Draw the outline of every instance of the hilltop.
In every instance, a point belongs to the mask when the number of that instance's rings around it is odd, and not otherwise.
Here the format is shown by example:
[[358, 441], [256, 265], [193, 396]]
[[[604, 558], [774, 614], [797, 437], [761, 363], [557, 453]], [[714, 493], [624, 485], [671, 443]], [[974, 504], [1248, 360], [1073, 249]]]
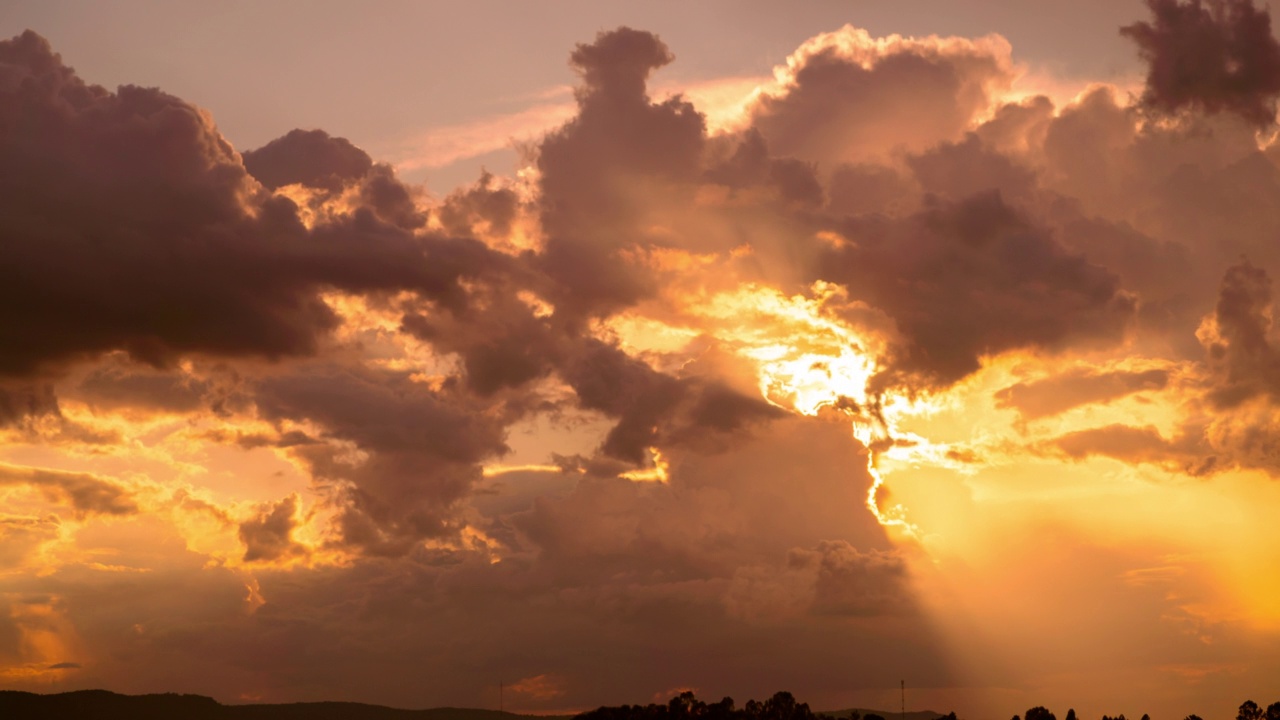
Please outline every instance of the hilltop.
[[186, 720], [519, 720], [536, 717], [540, 720], [567, 720], [572, 716], [529, 716], [492, 710], [445, 707], [421, 710], [408, 710], [350, 702], [311, 702], [305, 703], [226, 705], [206, 696], [173, 693], [129, 696], [102, 690], [86, 690], [45, 695], [18, 691], [0, 691], [0, 717], [30, 720], [84, 720], [129, 718], [133, 720], [170, 720], [177, 717]]

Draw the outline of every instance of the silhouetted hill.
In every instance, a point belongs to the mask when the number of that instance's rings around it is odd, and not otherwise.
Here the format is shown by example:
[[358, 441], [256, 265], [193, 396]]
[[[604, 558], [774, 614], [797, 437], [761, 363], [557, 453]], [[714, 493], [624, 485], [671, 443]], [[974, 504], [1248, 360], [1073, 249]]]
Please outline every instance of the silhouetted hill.
[[[514, 720], [533, 717], [491, 710], [456, 708], [438, 708], [422, 710], [408, 710], [356, 703], [328, 702], [277, 704], [222, 705], [211, 698], [197, 695], [163, 694], [128, 696], [99, 689], [46, 695], [15, 691], [0, 691], [0, 717], [27, 720], [331, 720]], [[539, 720], [567, 720], [568, 716], [539, 716]]]
[[[841, 710], [821, 711], [814, 714], [835, 718], [848, 719], [855, 711], [863, 717], [872, 714], [881, 716], [887, 720], [903, 720], [903, 714], [899, 711], [892, 711], [861, 708], [850, 708]], [[905, 713], [905, 720], [936, 720], [943, 717], [943, 714], [927, 710], [922, 711], [910, 711]]]

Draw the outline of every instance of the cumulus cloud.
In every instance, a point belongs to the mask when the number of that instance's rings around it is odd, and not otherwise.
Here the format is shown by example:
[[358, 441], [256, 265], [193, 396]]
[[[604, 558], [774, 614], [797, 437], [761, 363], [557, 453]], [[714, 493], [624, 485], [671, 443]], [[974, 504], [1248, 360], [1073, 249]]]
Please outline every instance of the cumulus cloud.
[[805, 42], [787, 61], [785, 69], [779, 71], [781, 90], [762, 94], [752, 112], [752, 122], [778, 154], [817, 162], [856, 161], [882, 157], [899, 146], [918, 151], [938, 142], [959, 139], [977, 115], [986, 110], [994, 96], [1010, 86], [1015, 76], [1008, 43], [996, 36], [974, 41], [956, 38], [873, 38], [867, 31], [847, 25], [839, 31], [820, 35]]

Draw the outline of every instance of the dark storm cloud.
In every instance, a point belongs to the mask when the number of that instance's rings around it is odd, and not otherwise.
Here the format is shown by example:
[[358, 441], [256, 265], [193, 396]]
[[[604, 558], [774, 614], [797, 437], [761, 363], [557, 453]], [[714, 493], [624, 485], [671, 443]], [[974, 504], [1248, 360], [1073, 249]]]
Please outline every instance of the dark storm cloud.
[[179, 371], [158, 371], [133, 364], [107, 362], [93, 369], [75, 387], [76, 397], [96, 408], [108, 409], [137, 408], [174, 413], [189, 413], [202, 407], [213, 386], [209, 381], [193, 377]]
[[918, 374], [927, 382], [950, 383], [978, 369], [981, 357], [1019, 348], [1062, 349], [1073, 343], [1111, 343], [1120, 339], [1134, 311], [1135, 300], [1124, 292], [1115, 276], [1081, 256], [1068, 253], [1046, 229], [1038, 226], [1005, 202], [997, 192], [985, 192], [957, 202], [933, 201], [930, 207], [912, 217], [897, 219], [872, 216], [847, 219], [840, 229], [849, 242], [827, 251], [819, 260], [815, 276], [847, 285], [853, 297], [871, 302], [893, 318], [904, 339], [894, 366], [901, 371]]
[[260, 148], [243, 152], [244, 166], [249, 173], [266, 187], [274, 189], [291, 184], [300, 184], [314, 188], [336, 191], [356, 180], [363, 178], [373, 167], [373, 162], [369, 155], [343, 138], [332, 137], [322, 130], [308, 130], [296, 129]]
[[246, 549], [243, 558], [247, 562], [277, 560], [304, 552], [303, 548], [292, 540], [291, 533], [299, 525], [296, 517], [297, 507], [297, 500], [295, 496], [289, 496], [275, 504], [267, 504], [259, 515], [240, 524], [238, 534]]
[[414, 289], [425, 296], [458, 302], [457, 278], [481, 270], [492, 253], [477, 242], [418, 237], [404, 229], [422, 222], [406, 204], [405, 189], [377, 167], [367, 173], [361, 193], [365, 206], [310, 231], [300, 222], [293, 202], [264, 194], [204, 112], [158, 90], [124, 85], [114, 93], [81, 81], [37, 34], [29, 32], [0, 44], [0, 304], [0, 375], [28, 375], [48, 365], [120, 349], [147, 363], [166, 366], [183, 353], [276, 357], [314, 353], [318, 338], [338, 321], [316, 294], [327, 287], [362, 292], [390, 289]]
[[1252, 0], [1146, 0], [1154, 18], [1124, 27], [1119, 31], [1138, 45], [1140, 54], [1149, 66], [1142, 104], [1160, 113], [1172, 113], [1189, 108], [1210, 112], [1231, 112], [1258, 126], [1272, 126], [1276, 117], [1276, 100], [1280, 95], [1280, 45], [1272, 35], [1270, 10], [1255, 7]]

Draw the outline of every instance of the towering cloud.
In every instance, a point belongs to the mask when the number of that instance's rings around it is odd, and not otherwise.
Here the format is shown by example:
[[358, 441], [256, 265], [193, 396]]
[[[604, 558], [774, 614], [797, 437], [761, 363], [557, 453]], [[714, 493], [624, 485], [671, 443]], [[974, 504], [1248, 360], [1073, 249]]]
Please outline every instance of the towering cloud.
[[653, 104], [645, 91], [649, 73], [673, 60], [670, 51], [655, 35], [626, 28], [600, 34], [592, 45], [580, 45], [570, 58], [574, 67], [582, 76], [585, 84], [577, 92], [579, 115], [543, 140], [538, 149], [537, 167], [541, 174], [540, 217], [546, 242], [537, 264], [558, 285], [552, 300], [559, 314], [569, 316], [609, 314], [654, 293], [655, 278], [627, 261], [620, 251], [632, 246], [667, 245], [667, 240], [653, 235], [650, 228], [664, 216], [663, 199], [676, 200], [678, 191], [697, 179], [705, 136], [705, 119], [687, 102], [679, 98]]
[[849, 27], [808, 40], [787, 61], [780, 92], [761, 95], [754, 112], [754, 123], [777, 153], [820, 162], [856, 161], [883, 157], [899, 146], [918, 151], [940, 141], [958, 139], [995, 96], [1008, 88], [1014, 77], [1009, 45], [997, 36], [975, 41], [953, 38], [873, 38], [864, 30]]

